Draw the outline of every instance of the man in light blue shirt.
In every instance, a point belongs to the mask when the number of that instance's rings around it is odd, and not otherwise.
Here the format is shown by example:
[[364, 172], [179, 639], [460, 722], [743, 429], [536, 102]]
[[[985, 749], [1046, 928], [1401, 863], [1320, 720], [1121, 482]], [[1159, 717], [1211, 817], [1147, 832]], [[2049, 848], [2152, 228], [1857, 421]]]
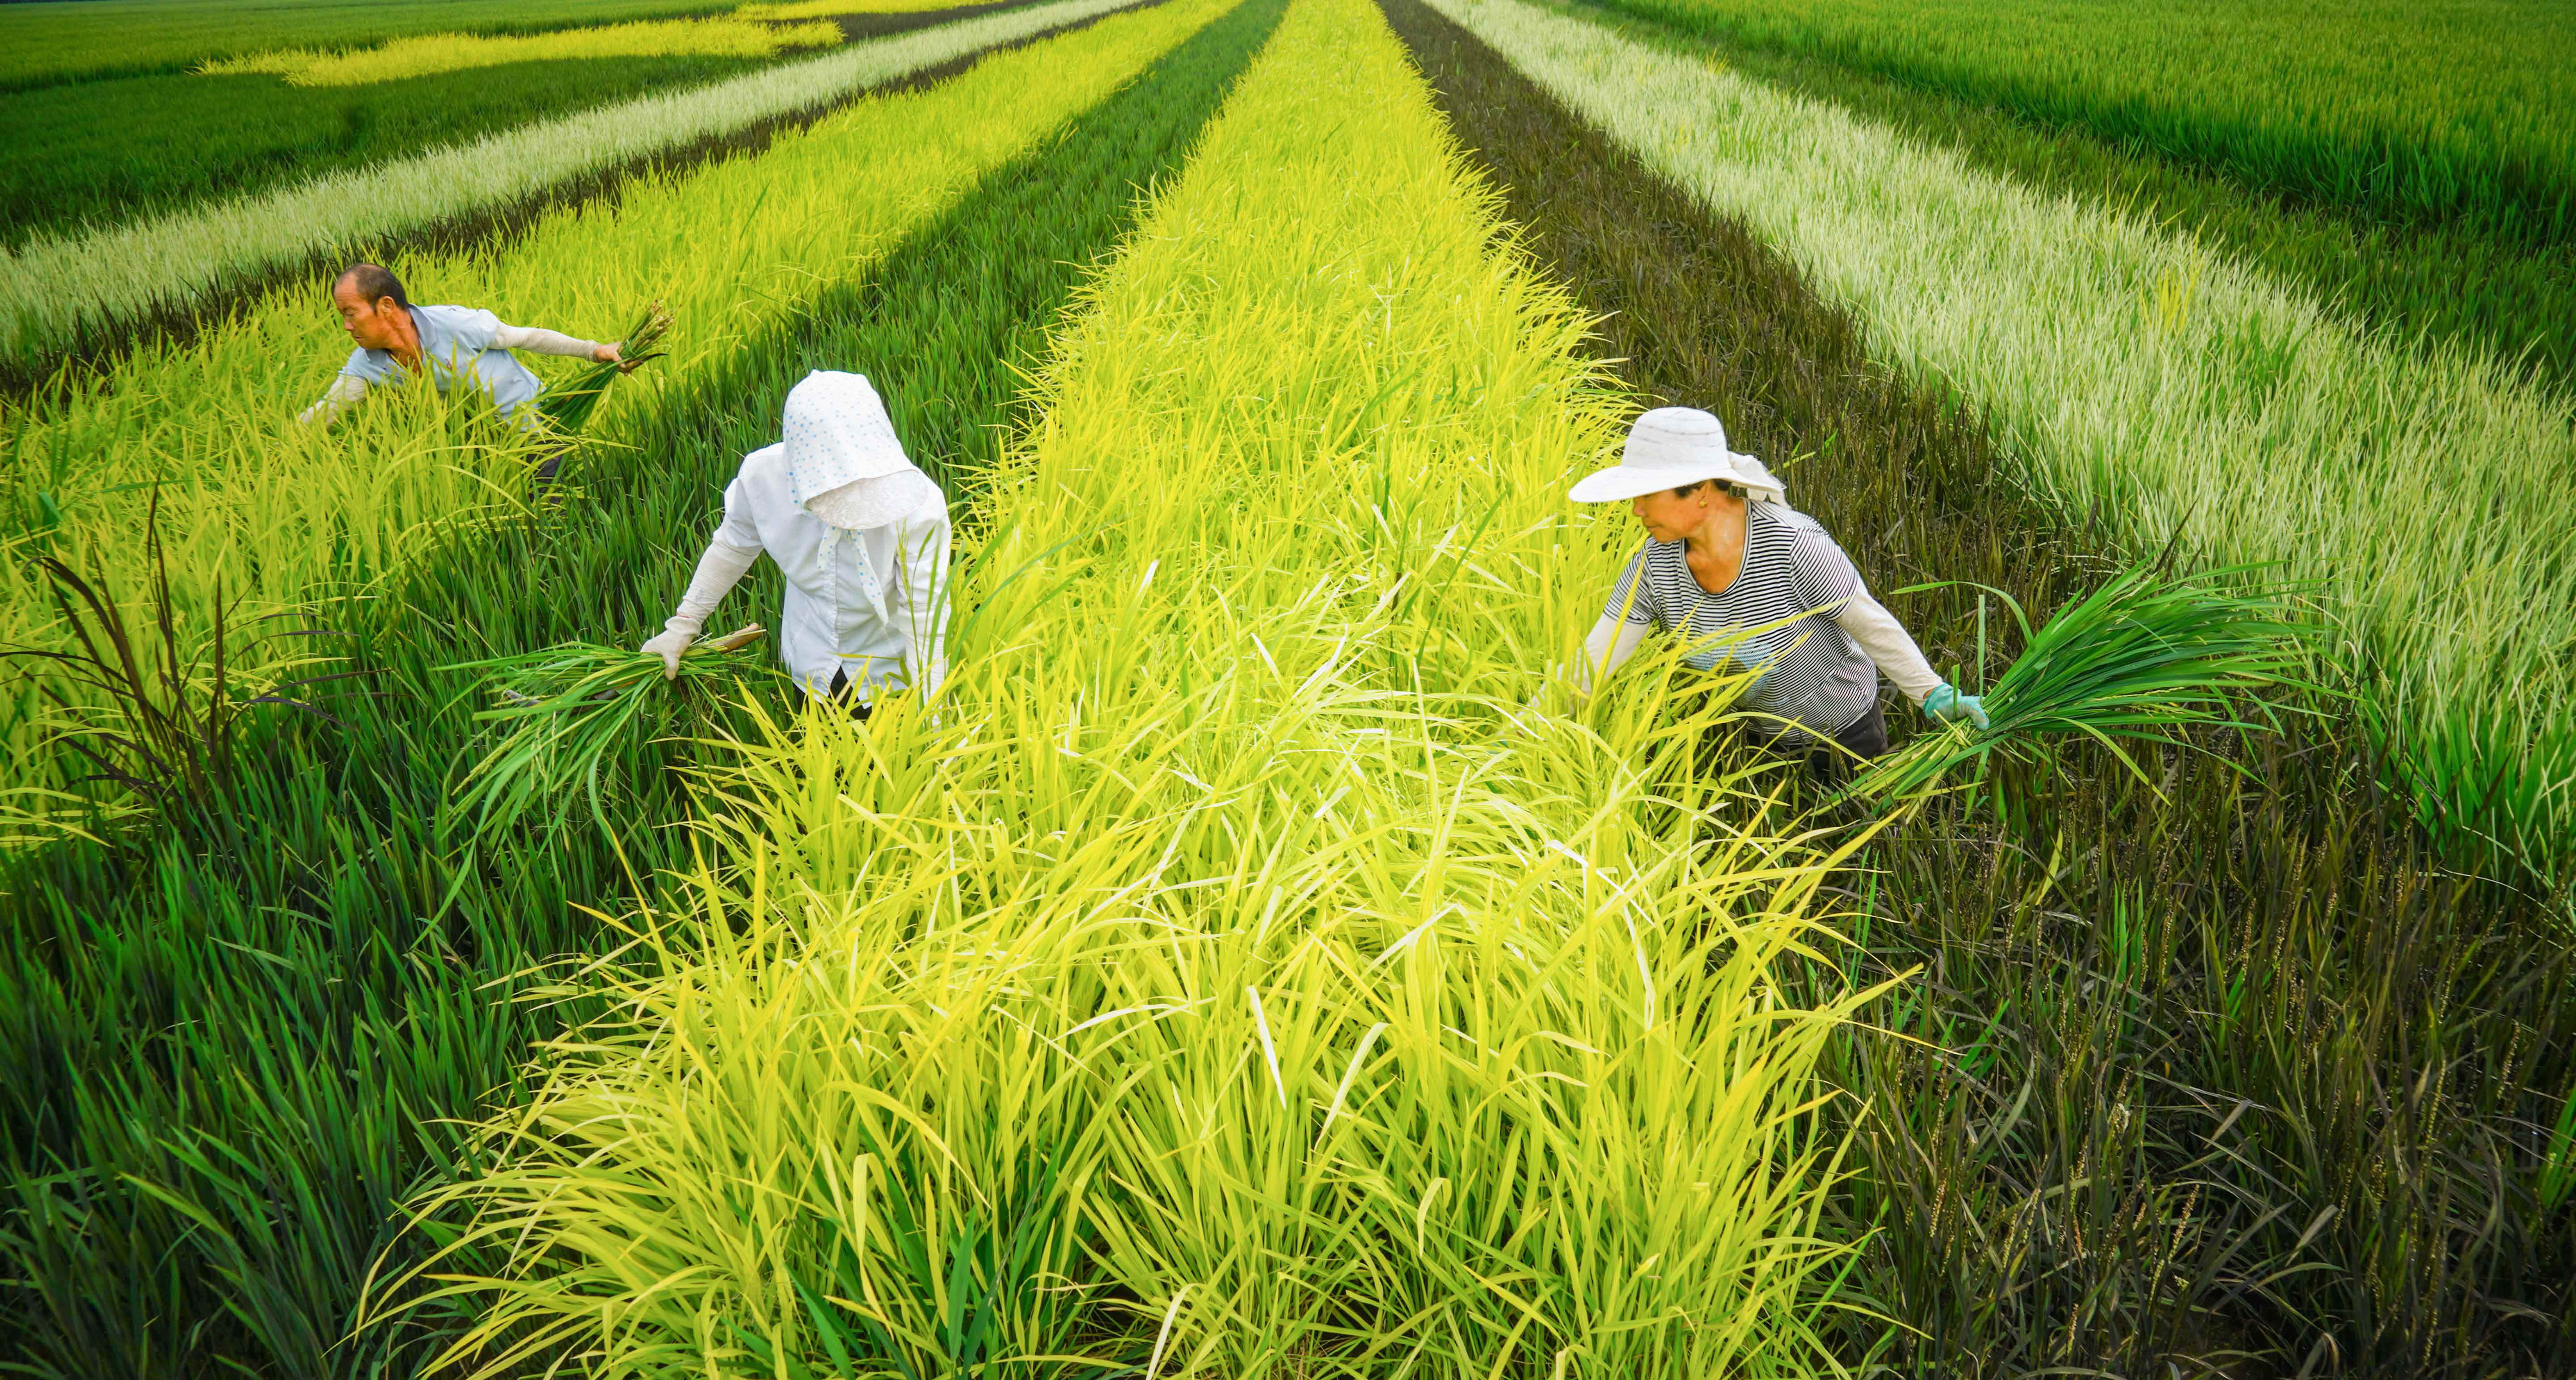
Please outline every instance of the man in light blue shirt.
[[301, 424], [325, 423], [362, 398], [370, 385], [425, 371], [443, 395], [459, 383], [487, 395], [500, 413], [525, 428], [535, 425], [535, 411], [528, 408], [544, 385], [509, 352], [516, 349], [587, 359], [631, 369], [615, 344], [600, 344], [541, 329], [505, 325], [490, 311], [453, 305], [413, 306], [398, 278], [380, 266], [361, 262], [348, 267], [333, 284], [333, 295], [343, 326], [357, 346], [324, 397], [298, 415]]

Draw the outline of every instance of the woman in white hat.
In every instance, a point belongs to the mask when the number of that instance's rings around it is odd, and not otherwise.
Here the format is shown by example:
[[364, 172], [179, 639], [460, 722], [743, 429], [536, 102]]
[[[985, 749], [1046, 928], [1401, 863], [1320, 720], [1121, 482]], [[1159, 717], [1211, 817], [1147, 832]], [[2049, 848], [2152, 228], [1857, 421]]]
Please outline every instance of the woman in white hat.
[[1775, 750], [1807, 756], [1820, 773], [1835, 778], [1848, 758], [1821, 745], [1827, 739], [1865, 760], [1888, 746], [1877, 686], [1881, 669], [1931, 719], [1987, 725], [1982, 704], [1942, 681], [1902, 626], [1872, 597], [1848, 557], [1814, 519], [1787, 506], [1781, 483], [1756, 458], [1731, 452], [1720, 420], [1698, 409], [1662, 408], [1645, 413], [1632, 427], [1620, 465], [1587, 476], [1570, 491], [1576, 502], [1629, 501], [1649, 540], [1624, 570], [1586, 644], [1585, 684], [1624, 663], [1651, 629], [1662, 628], [1692, 643], [1687, 662], [1708, 671], [1730, 660], [1760, 672], [1742, 704], [1771, 723], [1762, 733]]
[[778, 641], [786, 666], [807, 695], [838, 697], [865, 718], [878, 692], [897, 682], [934, 694], [944, 677], [945, 590], [951, 531], [943, 491], [905, 457], [882, 401], [864, 376], [818, 370], [795, 385], [786, 399], [783, 441], [747, 455], [724, 495], [724, 514], [667, 629], [640, 649], [663, 657], [668, 677], [724, 596], [765, 550], [787, 577]]

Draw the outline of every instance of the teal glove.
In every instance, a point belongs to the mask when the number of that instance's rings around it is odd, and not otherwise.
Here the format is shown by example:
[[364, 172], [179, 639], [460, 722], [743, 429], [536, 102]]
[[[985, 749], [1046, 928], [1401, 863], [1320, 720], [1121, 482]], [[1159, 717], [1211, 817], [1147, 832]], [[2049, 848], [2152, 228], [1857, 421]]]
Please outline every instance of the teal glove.
[[1942, 722], [1954, 723], [1965, 722], [1982, 731], [1990, 728], [1990, 721], [1979, 697], [1963, 695], [1945, 681], [1931, 690], [1922, 702], [1922, 709], [1927, 718]]

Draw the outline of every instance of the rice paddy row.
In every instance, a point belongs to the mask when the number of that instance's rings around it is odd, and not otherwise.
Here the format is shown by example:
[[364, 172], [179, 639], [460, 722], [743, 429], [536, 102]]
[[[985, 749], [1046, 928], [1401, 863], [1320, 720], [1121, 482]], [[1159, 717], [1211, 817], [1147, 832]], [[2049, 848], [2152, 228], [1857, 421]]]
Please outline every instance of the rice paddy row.
[[[1849, 1362], [1890, 1341], [1881, 1359], [1898, 1374], [2008, 1376], [2056, 1366], [2129, 1373], [2287, 1367], [2324, 1348], [2356, 1375], [2553, 1374], [2576, 1362], [2564, 1155], [2551, 1149], [2576, 1087], [2576, 1014], [2562, 929], [2543, 906], [2450, 876], [2402, 806], [2368, 791], [2370, 748], [2328, 724], [2226, 748], [2260, 788], [2213, 761], [2159, 761], [2161, 799], [2100, 754], [2063, 750], [2056, 773], [2001, 782], [2009, 823], [1943, 812], [1878, 837], [1853, 930], [1867, 957], [1823, 971], [1824, 991], [1900, 978], [1831, 1060], [1831, 1078], [1849, 1092], [1852, 1179], [1828, 1219], [1865, 1246], [1852, 1294], [1908, 1331], [1853, 1315], [1836, 1346]], [[1839, 535], [1868, 534], [1862, 564], [1878, 587], [1938, 578], [2000, 589], [2039, 614], [2100, 579], [2111, 535], [2024, 492], [1995, 434], [1944, 390], [1870, 358], [1868, 330], [1737, 217], [1715, 213], [1568, 111], [1469, 35], [1417, 4], [1389, 8], [1542, 264], [1602, 321], [1598, 350], [1645, 399], [1714, 405], [1746, 450], [1798, 460], [1793, 497]], [[1981, 686], [2018, 650], [2001, 619], [1986, 642], [1975, 590], [1957, 586], [1885, 595], [1934, 660]], [[2493, 1204], [2472, 1231], [2454, 1225], [2467, 1203]]]
[[464, 1250], [434, 1268], [449, 1300], [479, 1317], [454, 1360], [479, 1375], [569, 1351], [601, 1373], [964, 1374], [1011, 1356], [1178, 1375], [1796, 1374], [1817, 1365], [1814, 1311], [1840, 1251], [1813, 1235], [1828, 1180], [1800, 1116], [1835, 1010], [1785, 1010], [1766, 995], [1777, 959], [1806, 942], [1832, 854], [1711, 813], [1687, 770], [1697, 729], [1635, 704], [1595, 728], [1517, 712], [1619, 561], [1615, 528], [1566, 510], [1566, 472], [1614, 441], [1626, 402], [1580, 351], [1584, 319], [1517, 255], [1398, 46], [1364, 0], [1292, 0], [1280, 31], [1057, 342], [963, 566], [952, 677], [936, 712], [898, 698], [859, 731], [824, 713], [774, 725], [709, 771], [704, 860], [629, 925], [648, 961], [568, 981], [607, 983], [617, 1015], [554, 1046], [534, 1102], [490, 1119], [487, 1164], [430, 1205]]
[[1949, 384], [1994, 414], [2023, 478], [2064, 512], [2100, 512], [2121, 549], [2152, 552], [2173, 541], [2217, 563], [2274, 562], [2316, 585], [2339, 628], [2365, 720], [2427, 824], [2470, 852], [2487, 845], [2545, 875], [2567, 867], [2576, 827], [2576, 711], [2551, 650], [2576, 630], [2576, 500], [2551, 477], [2576, 464], [2576, 401], [2529, 387], [2488, 357], [2455, 348], [2414, 349], [2356, 331], [2347, 321], [2211, 250], [2103, 208], [2048, 198], [1830, 108], [1631, 41], [1578, 19], [1506, 0], [1447, 0], [1440, 6], [1569, 105], [1717, 211], [1743, 217], [1864, 323], [1890, 363]]
[[[869, 87], [1112, 11], [1135, 0], [1056, 0], [843, 48], [689, 90], [662, 93], [528, 124], [374, 167], [347, 170], [64, 238], [42, 236], [0, 257], [0, 370], [22, 379], [69, 351], [102, 349], [156, 319], [191, 319], [229, 286], [369, 245], [391, 245], [461, 219], [498, 216], [573, 183], [846, 101]], [[240, 304], [243, 316], [265, 316], [265, 301]]]
[[[617, 400], [635, 456], [593, 467], [561, 515], [520, 515], [447, 542], [387, 579], [357, 625], [386, 699], [335, 704], [349, 729], [283, 727], [252, 746], [240, 794], [118, 850], [60, 846], [17, 861], [10, 888], [8, 1062], [50, 1072], [9, 1089], [7, 1219], [7, 1348], [47, 1375], [182, 1374], [193, 1352], [288, 1374], [352, 1373], [425, 1340], [409, 1330], [334, 1351], [368, 1264], [394, 1235], [399, 1198], [448, 1171], [459, 1143], [447, 1121], [507, 1092], [528, 1041], [589, 1007], [521, 1004], [534, 965], [612, 944], [588, 913], [686, 855], [681, 838], [653, 827], [685, 809], [667, 746], [639, 742], [612, 764], [611, 798], [625, 853], [589, 831], [525, 838], [458, 873], [448, 793], [479, 744], [456, 678], [436, 669], [481, 652], [632, 635], [660, 613], [739, 453], [772, 437], [785, 385], [815, 364], [865, 368], [887, 379], [917, 453], [969, 469], [988, 453], [1025, 351], [1080, 273], [1124, 228], [1134, 192], [1172, 164], [1262, 32], [1257, 12], [1202, 29], [1221, 5], [1148, 10], [985, 63], [939, 89], [864, 102], [814, 137], [867, 152], [875, 177], [835, 185], [841, 212], [873, 223], [866, 250], [804, 296], [800, 311], [741, 328], [652, 395]], [[1134, 80], [1088, 112], [1057, 83], [1108, 95], [1122, 71]], [[775, 601], [775, 578], [759, 577], [738, 598]], [[788, 188], [806, 174], [791, 156], [776, 169]]]
[[2576, 239], [2576, 124], [2565, 83], [2576, 58], [2576, 21], [2554, 4], [2366, 1], [2338, 7], [2329, 25], [2294, 0], [2177, 0], [2151, 9], [2006, 0], [1610, 0], [1615, 7], [1765, 47], [1811, 54], [1999, 107], [2044, 124], [2068, 124], [2205, 163], [2259, 187], [2402, 218], [2470, 221], [2537, 244]]

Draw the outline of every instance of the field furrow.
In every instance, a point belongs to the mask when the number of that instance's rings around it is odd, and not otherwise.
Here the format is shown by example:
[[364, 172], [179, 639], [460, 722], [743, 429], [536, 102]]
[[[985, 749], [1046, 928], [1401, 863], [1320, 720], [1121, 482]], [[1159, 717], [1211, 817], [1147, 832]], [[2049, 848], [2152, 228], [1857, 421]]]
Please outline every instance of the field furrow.
[[[1945, 813], [1872, 842], [1872, 897], [1854, 926], [1870, 955], [1858, 973], [1906, 979], [1869, 1021], [1910, 1038], [1855, 1038], [1833, 1072], [1860, 1107], [1845, 1222], [1881, 1222], [1855, 1286], [1906, 1326], [1890, 1356], [1902, 1374], [2002, 1376], [2068, 1365], [2130, 1374], [2214, 1364], [2249, 1340], [2293, 1358], [2329, 1344], [2366, 1374], [2469, 1375], [2497, 1355], [2544, 1374], [2576, 1335], [2543, 1322], [2566, 1308], [2571, 1259], [2548, 1225], [2548, 1162], [2510, 1128], [2553, 1121], [2576, 1083], [2576, 1015], [2557, 921], [2530, 901], [2450, 880], [2401, 808], [2347, 799], [2368, 747], [2322, 724], [2230, 747], [2259, 789], [2215, 762], [2160, 762], [2164, 798], [2139, 787], [2105, 755], [2070, 751], [2007, 827]], [[1740, 219], [1711, 212], [1420, 2], [1388, 6], [1475, 159], [1502, 185], [1528, 247], [1603, 323], [1597, 348], [1645, 398], [1717, 410], [1737, 444], [1764, 456], [1796, 456], [1790, 498], [1850, 544], [1874, 587], [1962, 580], [2010, 594], [2039, 618], [2100, 578], [2107, 533], [2073, 524], [2020, 488], [1993, 432], [1937, 389], [1871, 359], [1866, 329]], [[2006, 619], [1981, 647], [1976, 590], [1954, 586], [1885, 596], [1934, 661], [1982, 685], [2021, 651]], [[2450, 1233], [2435, 1204], [2485, 1195], [2512, 1204], [2489, 1233]], [[2269, 1033], [2345, 1012], [2345, 1037], [2285, 1061]], [[2450, 1096], [2414, 1099], [2400, 1090], [2455, 1067], [2476, 1069]], [[1856, 1359], [1883, 1336], [1877, 1320], [1854, 1316], [1841, 1350]], [[2281, 1270], [2278, 1311], [2246, 1300], [2244, 1282]], [[2237, 955], [2297, 953], [2295, 982]], [[2021, 1249], [1998, 1258], [1981, 1247], [1997, 1224], [2010, 1224]], [[2387, 1304], [2354, 1306], [2364, 1280], [2398, 1281]], [[2262, 1023], [2217, 1018], [2233, 999], [2278, 1015]], [[2228, 1250], [2235, 1263], [2163, 1273], [2174, 1257], [2210, 1262]], [[2051, 1111], [2011, 1122], [2023, 1088]], [[1978, 1073], [1964, 1073], [1950, 1050], [1977, 1050]], [[1961, 1135], [1958, 1114], [2003, 1133]]]
[[[333, 1350], [368, 1262], [393, 1232], [392, 1204], [452, 1162], [456, 1117], [507, 1091], [527, 1041], [586, 1009], [522, 1003], [537, 965], [615, 943], [585, 907], [616, 907], [638, 876], [685, 861], [685, 839], [658, 827], [685, 807], [667, 745], [635, 742], [610, 767], [624, 854], [589, 830], [524, 838], [460, 876], [446, 803], [457, 772], [483, 746], [449, 662], [574, 639], [635, 640], [667, 611], [739, 454], [773, 438], [784, 389], [810, 367], [860, 368], [881, 381], [914, 452], [961, 484], [991, 453], [1026, 356], [1082, 271], [1129, 223], [1136, 192], [1174, 165], [1271, 18], [1202, 1], [1146, 10], [980, 66], [945, 88], [871, 104], [842, 157], [880, 175], [810, 189], [811, 168], [782, 159], [780, 184], [858, 215], [898, 162], [850, 152], [896, 148], [964, 179], [871, 256], [809, 286], [798, 309], [745, 328], [626, 412], [619, 435], [650, 461], [606, 466], [561, 510], [448, 543], [388, 580], [361, 628], [389, 699], [345, 705], [349, 728], [274, 733], [258, 744], [238, 799], [118, 849], [58, 846], [21, 861], [10, 888], [3, 1063], [42, 1072], [8, 1090], [8, 1199], [0, 1235], [12, 1279], [3, 1343], [44, 1375], [184, 1374], [191, 1349], [292, 1375], [352, 1374], [421, 1338], [387, 1332], [363, 1351]], [[1049, 118], [1060, 83], [1117, 88], [1104, 103]], [[977, 153], [1017, 111], [1032, 121], [989, 162]], [[737, 598], [775, 606], [775, 577], [762, 576]]]
[[[185, 321], [227, 286], [363, 246], [382, 246], [463, 218], [497, 218], [568, 183], [834, 104], [895, 78], [1117, 9], [1135, 0], [1057, 0], [841, 49], [687, 91], [659, 94], [546, 120], [387, 163], [314, 177], [283, 187], [67, 236], [40, 236], [0, 256], [0, 366], [19, 378], [39, 373], [63, 351], [102, 346], [155, 319]], [[241, 314], [258, 317], [266, 304], [251, 304]]]
[[1637, 711], [1593, 731], [1517, 710], [1618, 558], [1611, 529], [1567, 510], [1558, 485], [1613, 440], [1624, 401], [1579, 350], [1585, 320], [1517, 254], [1391, 36], [1361, 0], [1298, 0], [1191, 163], [1093, 287], [1036, 384], [1037, 420], [998, 471], [987, 527], [962, 565], [953, 674], [936, 709], [895, 699], [859, 730], [818, 715], [775, 726], [714, 774], [705, 857], [640, 924], [658, 961], [572, 980], [608, 983], [619, 1015], [555, 1046], [534, 1103], [493, 1123], [492, 1164], [431, 1206], [507, 1266], [450, 1286], [484, 1315], [474, 1359], [501, 1369], [514, 1339], [545, 1334], [615, 1376], [718, 1369], [954, 1375], [989, 1357], [1051, 1355], [1169, 1375], [1801, 1374], [1812, 1306], [1838, 1251], [1813, 1235], [1824, 1185], [1797, 1113], [1834, 1013], [1785, 1008], [1764, 993], [1784, 946], [1800, 942], [1831, 855], [1770, 833], [1752, 799], [1692, 787], [1680, 767], [1698, 730]]
[[2065, 512], [2100, 513], [2123, 548], [2152, 552], [2171, 540], [2220, 562], [2274, 561], [2316, 584], [2328, 615], [2340, 624], [2363, 711], [2427, 823], [2472, 849], [2489, 840], [2543, 873], [2568, 866], [2576, 803], [2576, 704], [2555, 664], [2576, 623], [2576, 498], [2560, 479], [2576, 469], [2569, 401], [2529, 389], [2487, 357], [2453, 348], [2416, 349], [2361, 334], [2313, 302], [2207, 248], [2098, 207], [2042, 197], [1835, 110], [1621, 38], [1580, 20], [1501, 0], [1458, 0], [1441, 6], [1566, 103], [1718, 211], [1743, 217], [1864, 322], [1889, 359], [1992, 410], [2026, 480]]

